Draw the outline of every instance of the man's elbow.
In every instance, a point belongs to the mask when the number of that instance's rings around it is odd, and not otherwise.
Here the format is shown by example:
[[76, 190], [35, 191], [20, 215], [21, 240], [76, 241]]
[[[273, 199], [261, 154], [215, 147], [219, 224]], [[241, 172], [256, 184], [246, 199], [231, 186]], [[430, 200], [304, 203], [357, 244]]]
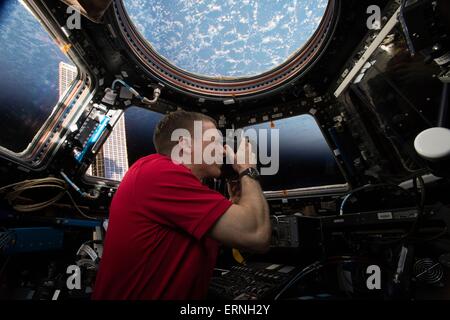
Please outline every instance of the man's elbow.
[[271, 240], [271, 234], [270, 229], [269, 231], [265, 231], [256, 233], [253, 237], [251, 245], [249, 249], [254, 252], [259, 254], [263, 254], [268, 252], [270, 248]]

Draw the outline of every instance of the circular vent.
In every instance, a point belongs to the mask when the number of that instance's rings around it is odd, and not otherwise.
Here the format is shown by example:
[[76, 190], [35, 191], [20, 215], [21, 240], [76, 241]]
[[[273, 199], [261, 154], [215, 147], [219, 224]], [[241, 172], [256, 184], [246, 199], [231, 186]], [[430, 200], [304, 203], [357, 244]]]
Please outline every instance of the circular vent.
[[414, 275], [416, 279], [422, 282], [429, 284], [437, 284], [443, 279], [444, 273], [443, 269], [440, 263], [428, 258], [423, 258], [425, 259], [420, 259], [415, 262], [414, 267]]

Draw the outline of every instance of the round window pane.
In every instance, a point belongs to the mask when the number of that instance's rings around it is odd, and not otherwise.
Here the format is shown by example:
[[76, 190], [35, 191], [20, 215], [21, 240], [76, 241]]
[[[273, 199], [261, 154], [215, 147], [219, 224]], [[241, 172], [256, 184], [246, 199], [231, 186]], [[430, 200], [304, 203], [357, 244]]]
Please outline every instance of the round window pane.
[[238, 78], [255, 76], [271, 70], [284, 62], [301, 49], [314, 33], [319, 25], [326, 10], [328, 0], [228, 0], [224, 1], [188, 0], [122, 0], [127, 12], [136, 27], [156, 52], [177, 67], [191, 73], [211, 77]]

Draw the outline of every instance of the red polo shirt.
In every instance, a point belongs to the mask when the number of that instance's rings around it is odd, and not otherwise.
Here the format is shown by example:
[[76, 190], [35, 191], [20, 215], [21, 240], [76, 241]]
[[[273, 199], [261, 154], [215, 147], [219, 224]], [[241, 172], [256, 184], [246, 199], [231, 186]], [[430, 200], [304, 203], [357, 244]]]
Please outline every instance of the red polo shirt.
[[137, 161], [128, 171], [122, 181], [111, 203], [108, 228], [106, 236], [104, 249], [92, 299], [200, 299], [205, 298], [217, 257], [218, 243], [205, 234], [232, 203], [219, 193], [210, 189], [201, 183], [186, 166], [174, 164], [169, 157], [153, 154]]

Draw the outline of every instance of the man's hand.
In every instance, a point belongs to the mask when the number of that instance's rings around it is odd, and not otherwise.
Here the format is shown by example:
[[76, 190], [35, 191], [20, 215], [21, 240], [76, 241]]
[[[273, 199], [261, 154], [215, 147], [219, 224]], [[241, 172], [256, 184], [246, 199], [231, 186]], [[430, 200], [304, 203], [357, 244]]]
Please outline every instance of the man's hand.
[[233, 163], [233, 169], [239, 174], [245, 170], [250, 167], [256, 168], [257, 159], [255, 154], [252, 149], [252, 145], [250, 143], [247, 138], [242, 138], [240, 144], [236, 153], [234, 153], [233, 149], [229, 146], [225, 144], [225, 151], [228, 163]]

